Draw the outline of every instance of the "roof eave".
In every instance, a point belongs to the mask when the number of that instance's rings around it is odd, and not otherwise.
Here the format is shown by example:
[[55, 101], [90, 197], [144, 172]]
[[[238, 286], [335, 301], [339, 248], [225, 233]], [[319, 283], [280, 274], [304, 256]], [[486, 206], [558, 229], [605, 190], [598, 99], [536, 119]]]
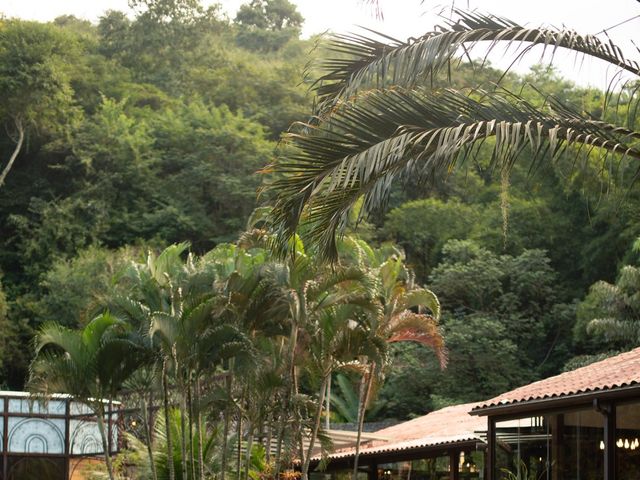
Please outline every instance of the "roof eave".
[[[394, 450], [388, 450], [369, 453], [365, 451], [360, 453], [359, 458], [360, 464], [364, 466], [370, 464], [372, 460], [387, 462], [395, 459], [400, 460], [408, 460], [436, 456], [454, 450], [464, 450], [470, 448], [474, 448], [485, 443], [480, 437], [454, 441], [446, 443]], [[346, 464], [351, 466], [355, 455], [348, 455], [337, 457], [328, 457], [327, 470], [340, 468]], [[316, 457], [311, 460], [311, 465], [317, 465], [321, 459]]]
[[640, 397], [640, 385], [636, 384], [630, 386], [585, 392], [574, 394], [551, 397], [501, 404], [479, 407], [470, 411], [469, 414], [479, 416], [514, 416], [521, 413], [544, 412], [552, 410], [582, 406], [591, 403], [594, 399], [603, 400], [615, 400], [627, 398]]

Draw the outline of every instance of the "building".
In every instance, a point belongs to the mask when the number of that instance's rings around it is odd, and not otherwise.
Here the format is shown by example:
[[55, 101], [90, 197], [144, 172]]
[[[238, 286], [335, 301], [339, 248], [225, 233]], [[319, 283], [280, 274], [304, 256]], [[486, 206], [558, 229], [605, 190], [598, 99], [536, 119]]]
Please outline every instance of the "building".
[[[477, 404], [465, 404], [445, 408], [407, 422], [373, 432], [374, 440], [369, 440], [362, 444], [359, 459], [359, 470], [365, 480], [390, 480], [403, 479], [407, 480], [458, 479], [469, 480], [481, 477], [484, 464], [484, 453], [485, 443], [482, 437], [486, 428], [486, 421], [480, 417], [472, 416], [467, 413]], [[345, 448], [328, 456], [328, 468], [324, 476], [337, 479], [350, 478], [356, 451], [352, 448]]]
[[[359, 463], [370, 480], [444, 480], [471, 479], [494, 480], [633, 480], [640, 478], [640, 348], [569, 372], [520, 387], [483, 402], [449, 407], [392, 427], [374, 432], [379, 439], [362, 445]], [[338, 480], [352, 469], [355, 450], [350, 447], [329, 455], [326, 474]]]
[[506, 392], [474, 407], [471, 414], [487, 417], [487, 471], [490, 479], [515, 478], [559, 480], [564, 479], [587, 480], [628, 480], [640, 478], [640, 348], [605, 360]]
[[[54, 395], [44, 400], [34, 400], [27, 392], [0, 391], [0, 410], [2, 417], [0, 424], [1, 451], [0, 466], [0, 478], [8, 480], [50, 480], [81, 479], [83, 468], [99, 460], [103, 453], [102, 442], [95, 417], [87, 406], [74, 400], [69, 395]], [[118, 453], [119, 435], [117, 425], [119, 414], [119, 403], [114, 402], [109, 405], [106, 425], [108, 430], [109, 448], [112, 454]]]

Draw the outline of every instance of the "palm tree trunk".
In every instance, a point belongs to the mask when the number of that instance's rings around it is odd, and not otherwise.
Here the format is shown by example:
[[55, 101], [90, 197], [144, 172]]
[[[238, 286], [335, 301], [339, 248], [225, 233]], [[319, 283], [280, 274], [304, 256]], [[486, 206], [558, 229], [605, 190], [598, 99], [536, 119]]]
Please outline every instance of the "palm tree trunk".
[[193, 410], [192, 387], [192, 383], [189, 378], [187, 385], [188, 426], [189, 436], [189, 453], [190, 467], [191, 479], [195, 480], [195, 460], [194, 441], [193, 422], [194, 414], [193, 416], [194, 408]]
[[164, 409], [167, 455], [167, 461], [169, 473], [169, 480], [175, 480], [175, 468], [173, 452], [173, 440], [171, 432], [171, 425], [169, 401], [169, 394], [167, 370], [166, 359], [163, 363], [162, 376], [162, 380]]
[[188, 476], [188, 471], [187, 444], [187, 427], [186, 422], [187, 412], [186, 397], [184, 393], [184, 388], [182, 388], [182, 392], [180, 400], [181, 406], [182, 411], [180, 415], [181, 429], [181, 456], [182, 480], [187, 480]]
[[104, 409], [100, 406], [95, 409], [97, 417], [97, 421], [99, 432], [101, 437], [105, 461], [107, 468], [108, 475], [110, 480], [115, 480], [115, 476], [111, 459], [109, 448], [109, 443], [107, 439], [107, 435], [105, 430], [104, 417]]
[[158, 480], [157, 473], [153, 451], [152, 436], [148, 410], [144, 393], [141, 396], [141, 408], [146, 439], [147, 447], [147, 451], [149, 458], [152, 480]]
[[253, 444], [253, 423], [248, 421], [247, 429], [248, 433], [247, 434], [247, 443], [245, 465], [245, 470], [243, 476], [244, 480], [249, 480], [249, 472], [251, 464], [251, 460], [252, 452], [251, 452]]
[[231, 412], [232, 387], [233, 379], [230, 367], [226, 379], [227, 391], [229, 398], [225, 409], [224, 416], [223, 448], [221, 462], [221, 471], [220, 480], [225, 480], [225, 477], [227, 469], [228, 458], [229, 442], [229, 436]]
[[361, 383], [359, 395], [358, 416], [358, 424], [357, 435], [354, 458], [354, 466], [352, 474], [352, 480], [357, 480], [359, 458], [361, 437], [363, 428], [365, 414], [369, 391], [371, 387], [374, 363], [371, 363], [367, 372], [363, 377]]
[[330, 375], [327, 383], [326, 392], [326, 409], [325, 426], [325, 430], [329, 431], [331, 426], [330, 421], [330, 412], [331, 392], [332, 380], [332, 376]]
[[204, 478], [203, 437], [202, 432], [200, 402], [201, 404], [200, 393], [200, 379], [197, 375], [195, 386], [195, 407], [196, 413], [195, 417], [196, 425], [198, 468], [198, 480], [203, 480]]
[[328, 378], [327, 375], [323, 378], [318, 401], [318, 405], [314, 421], [314, 426], [311, 435], [306, 455], [304, 459], [300, 459], [303, 461], [302, 474], [302, 480], [308, 480], [308, 474], [312, 453], [317, 435], [320, 427], [323, 407], [328, 380], [330, 373]]
[[290, 409], [289, 408], [293, 394], [295, 379], [295, 353], [297, 342], [298, 327], [295, 321], [292, 325], [289, 343], [289, 356], [287, 368], [288, 373], [287, 377], [286, 388], [281, 407], [279, 424], [278, 429], [277, 446], [275, 464], [275, 479], [279, 478], [281, 468], [282, 454], [282, 446], [285, 434], [287, 420]]
[[240, 411], [238, 412], [237, 431], [237, 440], [236, 463], [236, 477], [238, 480], [241, 478], [242, 466], [241, 444], [242, 442], [242, 430], [243, 428], [242, 415]]
[[271, 460], [271, 449], [273, 429], [272, 420], [274, 420], [269, 413], [267, 420], [267, 436], [265, 444], [266, 456], [266, 460], [269, 464]]

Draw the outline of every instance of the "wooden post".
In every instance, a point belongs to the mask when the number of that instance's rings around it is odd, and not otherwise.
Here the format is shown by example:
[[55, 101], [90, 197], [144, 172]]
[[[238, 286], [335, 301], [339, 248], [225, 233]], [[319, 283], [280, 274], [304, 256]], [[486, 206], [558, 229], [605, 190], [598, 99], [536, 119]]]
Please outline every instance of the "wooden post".
[[68, 480], [70, 477], [71, 447], [70, 442], [71, 433], [70, 430], [70, 420], [71, 410], [70, 406], [72, 398], [68, 397], [64, 399], [65, 405], [65, 442], [64, 446], [65, 462], [65, 478]]
[[556, 415], [550, 415], [549, 419], [551, 431], [551, 458], [547, 458], [547, 466], [550, 462], [552, 471], [552, 480], [563, 480], [562, 475], [564, 463], [563, 454], [564, 449], [563, 440], [564, 418], [564, 414], [558, 414]]
[[496, 460], [496, 422], [492, 418], [488, 418], [487, 437], [487, 443], [486, 460], [485, 465], [486, 473], [485, 478], [488, 480], [495, 480]]
[[377, 463], [373, 463], [369, 465], [368, 478], [368, 480], [378, 480], [378, 468]]
[[459, 471], [460, 455], [460, 451], [452, 451], [450, 454], [450, 480], [459, 480]]
[[616, 440], [615, 436], [616, 432], [616, 409], [614, 404], [607, 404], [603, 410], [604, 418], [604, 441], [605, 445], [604, 454], [604, 480], [615, 480], [616, 476]]

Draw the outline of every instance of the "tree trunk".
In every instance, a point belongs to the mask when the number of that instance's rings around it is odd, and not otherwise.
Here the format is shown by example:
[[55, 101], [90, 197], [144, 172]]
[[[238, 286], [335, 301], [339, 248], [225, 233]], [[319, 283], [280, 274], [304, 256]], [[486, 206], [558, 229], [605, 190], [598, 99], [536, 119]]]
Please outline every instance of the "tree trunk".
[[320, 395], [318, 401], [318, 405], [314, 421], [314, 426], [311, 435], [306, 455], [304, 459], [300, 459], [303, 461], [302, 474], [302, 480], [308, 480], [308, 474], [312, 453], [317, 435], [320, 427], [323, 407], [328, 381], [330, 377], [325, 376], [322, 381], [322, 384], [320, 390]]
[[240, 411], [238, 411], [237, 432], [237, 440], [236, 463], [236, 479], [240, 480], [242, 471], [242, 457], [241, 452], [242, 434], [243, 424], [242, 419], [242, 415]]
[[195, 409], [196, 413], [195, 417], [196, 425], [197, 446], [198, 476], [198, 480], [204, 480], [204, 471], [203, 438], [201, 422], [200, 397], [200, 379], [197, 375], [195, 386]]
[[251, 464], [251, 460], [252, 452], [251, 452], [253, 445], [253, 422], [248, 422], [247, 429], [248, 433], [247, 434], [247, 444], [245, 462], [245, 470], [243, 476], [244, 480], [249, 480], [249, 472]]
[[163, 364], [162, 378], [164, 409], [167, 455], [167, 461], [169, 473], [169, 480], [175, 480], [175, 468], [173, 454], [173, 441], [171, 431], [170, 409], [169, 404], [169, 396], [167, 370], [166, 360]]
[[149, 458], [151, 472], [152, 476], [152, 480], [158, 480], [157, 473], [153, 451], [152, 437], [151, 433], [151, 429], [148, 410], [144, 393], [141, 396], [141, 407], [144, 426], [147, 446], [147, 451]]
[[5, 181], [6, 177], [11, 169], [18, 155], [21, 150], [24, 140], [25, 132], [20, 118], [15, 118], [14, 121], [16, 128], [18, 132], [18, 139], [16, 143], [16, 147], [11, 155], [7, 164], [0, 175], [0, 187], [2, 187]]
[[269, 414], [267, 418], [267, 436], [265, 444], [266, 454], [266, 459], [267, 463], [270, 463], [271, 459], [271, 453], [272, 435], [273, 431], [272, 418], [270, 414]]
[[280, 474], [282, 459], [282, 446], [285, 434], [287, 420], [290, 409], [290, 405], [293, 394], [295, 378], [295, 352], [297, 341], [298, 328], [296, 322], [293, 323], [289, 343], [288, 376], [286, 384], [286, 388], [281, 407], [278, 431], [275, 464], [275, 478], [278, 479]]
[[326, 392], [326, 411], [325, 426], [325, 430], [330, 430], [330, 412], [331, 392], [332, 380], [332, 376], [330, 375], [327, 383]]
[[115, 480], [115, 476], [111, 459], [109, 448], [109, 444], [106, 433], [105, 429], [104, 420], [104, 412], [102, 407], [95, 408], [97, 419], [98, 427], [102, 442], [105, 461], [107, 468], [108, 475], [110, 480]]
[[357, 435], [354, 458], [354, 466], [352, 476], [352, 480], [357, 480], [359, 458], [361, 437], [363, 428], [366, 407], [368, 400], [368, 396], [372, 381], [374, 364], [372, 363], [369, 367], [368, 371], [362, 379], [359, 395], [358, 418], [358, 424]]
[[195, 459], [194, 443], [193, 420], [194, 416], [193, 413], [194, 411], [192, 393], [192, 383], [190, 378], [187, 384], [187, 393], [188, 415], [189, 446], [189, 454], [191, 479], [196, 480]]
[[230, 420], [231, 414], [232, 392], [232, 386], [233, 378], [230, 368], [226, 378], [227, 390], [229, 398], [228, 403], [225, 409], [224, 418], [223, 447], [221, 463], [221, 471], [220, 480], [225, 480], [225, 475], [226, 475], [228, 459], [229, 441]]
[[180, 401], [182, 409], [180, 413], [181, 447], [181, 460], [182, 480], [186, 480], [188, 477], [188, 472], [187, 441], [187, 427], [186, 423], [187, 411], [186, 398], [183, 387], [180, 397]]

